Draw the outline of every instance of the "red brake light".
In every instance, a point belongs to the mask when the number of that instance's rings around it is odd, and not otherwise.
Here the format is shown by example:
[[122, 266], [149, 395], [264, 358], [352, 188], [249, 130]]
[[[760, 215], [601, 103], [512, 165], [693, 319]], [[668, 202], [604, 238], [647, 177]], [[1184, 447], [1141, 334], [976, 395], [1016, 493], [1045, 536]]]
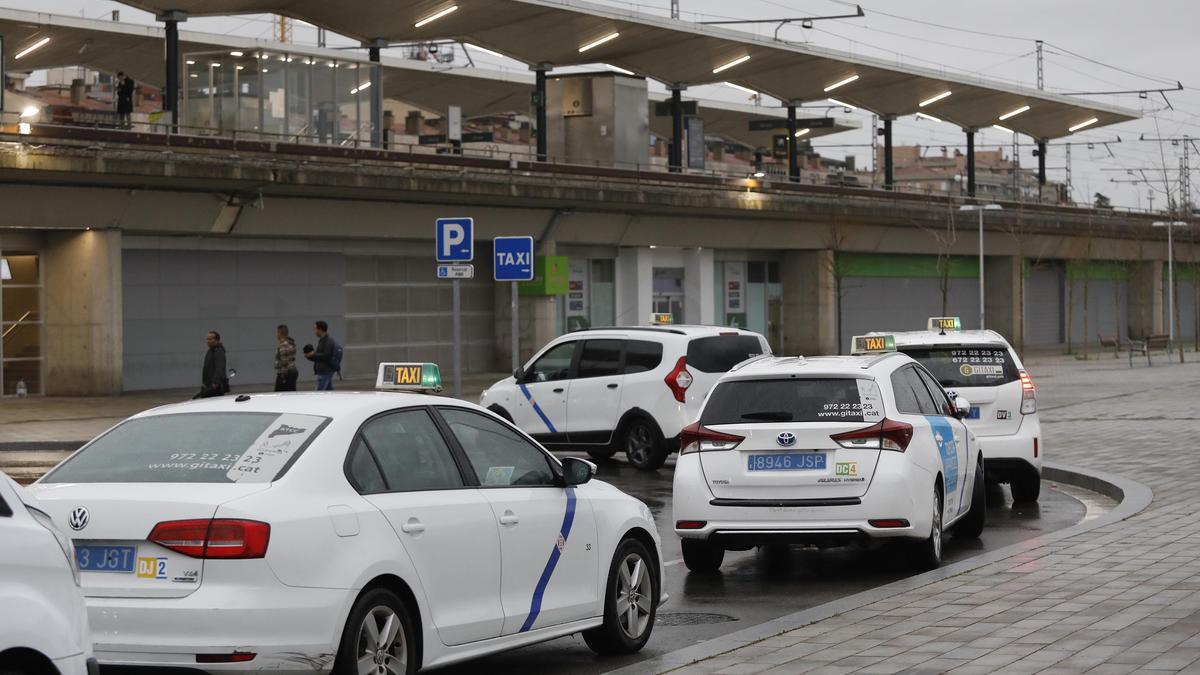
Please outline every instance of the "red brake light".
[[1025, 370], [1020, 370], [1019, 374], [1022, 390], [1021, 414], [1031, 414], [1036, 412], [1036, 388], [1031, 378]]
[[1024, 370], [1019, 370], [1019, 376], [1022, 386], [1022, 391], [1035, 391], [1036, 388], [1029, 374]]
[[686, 402], [686, 391], [692, 384], [693, 378], [686, 368], [686, 357], [680, 357], [677, 362], [674, 368], [666, 377], [664, 381], [677, 401], [682, 403]]
[[878, 520], [868, 520], [869, 524], [873, 527], [880, 528], [902, 528], [909, 527], [909, 522], [905, 519], [880, 519]]
[[680, 454], [703, 451], [730, 450], [736, 447], [744, 438], [740, 436], [714, 431], [702, 426], [698, 421], [684, 428], [680, 434]]
[[213, 664], [220, 663], [240, 663], [252, 661], [256, 657], [256, 653], [244, 652], [235, 652], [226, 654], [196, 654], [196, 663], [209, 663]]
[[[878, 449], [904, 452], [911, 441], [913, 434], [913, 427], [908, 423], [885, 419], [880, 422], [870, 426], [847, 432], [831, 435], [831, 439], [848, 448]], [[870, 445], [871, 440], [877, 441], [878, 445]]]
[[267, 523], [247, 520], [221, 519], [163, 521], [155, 526], [147, 540], [192, 558], [218, 559], [248, 559], [265, 557], [269, 541], [270, 527]]
[[704, 528], [708, 521], [700, 521], [682, 520], [676, 522], [676, 529], [683, 530], [696, 530]]

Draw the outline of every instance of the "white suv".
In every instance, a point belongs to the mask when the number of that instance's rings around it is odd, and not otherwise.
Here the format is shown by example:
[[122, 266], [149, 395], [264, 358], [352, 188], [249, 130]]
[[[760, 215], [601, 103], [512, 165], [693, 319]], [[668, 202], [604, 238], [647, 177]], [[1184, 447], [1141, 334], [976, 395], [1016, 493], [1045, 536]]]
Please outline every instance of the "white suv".
[[748, 358], [770, 353], [770, 346], [761, 334], [733, 328], [702, 326], [664, 326], [591, 329], [569, 333], [549, 343], [511, 377], [504, 379], [482, 393], [479, 404], [509, 420], [544, 444], [583, 446], [593, 458], [604, 459], [623, 449], [632, 465], [641, 470], [659, 469], [678, 444], [680, 430], [697, 417], [705, 396], [721, 375]]
[[93, 655], [87, 616], [72, 541], [55, 528], [50, 517], [31, 504], [35, 501], [6, 475], [0, 472], [0, 558], [0, 654], [0, 673], [9, 674], [61, 673], [65, 675], [84, 675], [99, 672]]
[[1012, 347], [1002, 335], [992, 330], [957, 330], [958, 318], [930, 318], [930, 330], [893, 333], [896, 349], [912, 357], [932, 373], [944, 388], [969, 400], [973, 404], [965, 422], [979, 438], [984, 455], [989, 482], [1009, 483], [1014, 503], [1038, 502], [1040, 494], [1042, 457], [1040, 420], [1037, 413], [1035, 385]]

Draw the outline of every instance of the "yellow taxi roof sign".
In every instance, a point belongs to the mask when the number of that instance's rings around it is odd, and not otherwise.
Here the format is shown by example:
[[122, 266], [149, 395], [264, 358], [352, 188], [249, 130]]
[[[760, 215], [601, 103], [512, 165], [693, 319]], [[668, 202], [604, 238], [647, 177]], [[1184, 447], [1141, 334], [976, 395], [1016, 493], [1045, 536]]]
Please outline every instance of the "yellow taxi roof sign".
[[866, 354], [892, 352], [896, 351], [895, 336], [890, 335], [874, 335], [856, 336], [852, 337], [851, 354]]
[[376, 389], [382, 391], [405, 391], [433, 393], [438, 393], [442, 391], [442, 382], [438, 365], [430, 362], [418, 363], [384, 362], [379, 364], [376, 384]]
[[670, 313], [652, 313], [650, 321], [651, 325], [673, 325], [673, 315]]
[[928, 330], [945, 332], [948, 331], [962, 331], [961, 319], [958, 317], [930, 317], [928, 320]]

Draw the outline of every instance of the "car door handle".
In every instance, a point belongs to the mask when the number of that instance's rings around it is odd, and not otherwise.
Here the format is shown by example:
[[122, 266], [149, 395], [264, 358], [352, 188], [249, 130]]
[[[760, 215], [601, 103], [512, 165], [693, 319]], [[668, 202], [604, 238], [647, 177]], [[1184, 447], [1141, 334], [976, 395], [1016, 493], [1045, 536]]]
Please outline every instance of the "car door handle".
[[564, 388], [556, 388], [552, 390], [555, 393], [560, 394], [564, 392]]
[[499, 519], [500, 524], [508, 526], [519, 524], [519, 517], [510, 510], [505, 512]]
[[400, 527], [402, 531], [409, 534], [417, 534], [422, 533], [425, 529], [424, 523], [415, 518], [411, 518]]
[[611, 383], [607, 385], [607, 388], [611, 390], [613, 389], [617, 389], [619, 385], [616, 383]]

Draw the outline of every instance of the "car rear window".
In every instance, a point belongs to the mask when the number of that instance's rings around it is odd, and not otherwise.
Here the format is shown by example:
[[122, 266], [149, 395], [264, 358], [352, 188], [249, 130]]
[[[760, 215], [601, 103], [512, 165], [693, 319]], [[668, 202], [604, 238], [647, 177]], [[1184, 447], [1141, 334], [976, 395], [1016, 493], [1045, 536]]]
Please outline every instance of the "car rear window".
[[903, 352], [925, 366], [944, 388], [996, 386], [1019, 380], [1019, 371], [1008, 349], [1004, 347], [989, 345], [956, 345], [924, 348], [904, 348]]
[[871, 422], [883, 419], [883, 410], [878, 386], [873, 380], [850, 378], [791, 378], [762, 380], [735, 380], [719, 383], [712, 391], [701, 415], [700, 424], [705, 425], [802, 422]]
[[286, 413], [188, 413], [153, 416], [128, 420], [97, 439], [42, 479], [42, 483], [202, 483], [272, 482], [282, 475], [326, 426], [330, 418]]
[[688, 367], [707, 373], [721, 373], [729, 371], [733, 366], [749, 358], [763, 354], [763, 347], [758, 337], [751, 335], [732, 334], [699, 338], [690, 340], [686, 357]]

